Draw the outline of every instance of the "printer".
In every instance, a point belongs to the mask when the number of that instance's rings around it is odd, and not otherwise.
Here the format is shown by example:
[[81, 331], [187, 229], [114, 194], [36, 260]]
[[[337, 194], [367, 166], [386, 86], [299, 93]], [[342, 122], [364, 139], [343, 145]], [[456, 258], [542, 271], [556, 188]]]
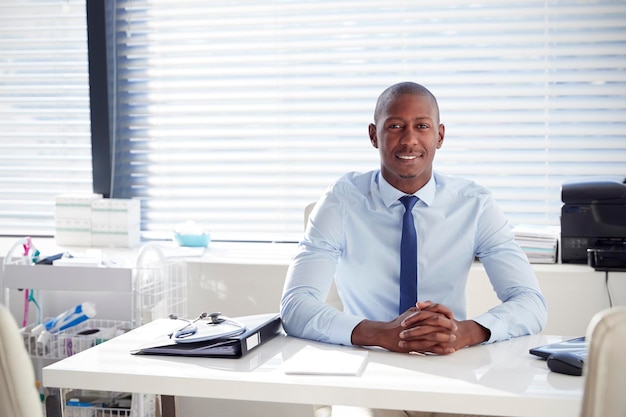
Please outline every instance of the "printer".
[[563, 184], [561, 192], [563, 205], [561, 212], [561, 259], [563, 263], [586, 263], [598, 270], [626, 270], [626, 178], [624, 179], [593, 179], [588, 181]]

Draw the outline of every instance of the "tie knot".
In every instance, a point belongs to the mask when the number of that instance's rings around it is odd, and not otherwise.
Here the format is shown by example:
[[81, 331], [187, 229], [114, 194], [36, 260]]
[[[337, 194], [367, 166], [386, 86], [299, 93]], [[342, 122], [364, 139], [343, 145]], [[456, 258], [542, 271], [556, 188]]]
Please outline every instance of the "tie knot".
[[406, 211], [411, 211], [414, 206], [418, 200], [418, 197], [417, 197], [413, 195], [405, 195], [399, 199], [403, 204], [405, 207]]

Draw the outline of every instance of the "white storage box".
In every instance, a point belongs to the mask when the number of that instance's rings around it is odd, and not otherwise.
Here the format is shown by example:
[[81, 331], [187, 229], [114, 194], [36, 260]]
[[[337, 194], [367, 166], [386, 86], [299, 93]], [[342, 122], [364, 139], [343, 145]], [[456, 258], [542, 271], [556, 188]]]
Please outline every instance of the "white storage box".
[[138, 246], [140, 243], [140, 227], [139, 223], [132, 225], [98, 224], [92, 224], [91, 229], [91, 246], [96, 247], [126, 247], [130, 248]]
[[140, 223], [140, 200], [136, 199], [114, 199], [108, 198], [93, 201], [91, 206], [92, 214], [92, 224], [120, 225], [127, 226], [133, 226]]
[[91, 220], [92, 213], [92, 209], [91, 209], [93, 201], [102, 199], [102, 194], [59, 194], [55, 200], [55, 219], [64, 219], [75, 220], [80, 219]]
[[92, 242], [92, 238], [91, 221], [88, 219], [63, 219], [57, 218], [56, 221], [55, 240], [57, 245], [62, 246], [91, 246]]

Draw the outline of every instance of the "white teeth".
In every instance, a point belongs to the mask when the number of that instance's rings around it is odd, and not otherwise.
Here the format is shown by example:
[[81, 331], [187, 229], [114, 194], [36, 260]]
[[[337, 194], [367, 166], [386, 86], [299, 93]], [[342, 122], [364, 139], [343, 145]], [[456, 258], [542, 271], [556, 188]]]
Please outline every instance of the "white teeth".
[[411, 160], [416, 158], [416, 156], [412, 156], [410, 155], [408, 156], [398, 155], [398, 158], [407, 160]]

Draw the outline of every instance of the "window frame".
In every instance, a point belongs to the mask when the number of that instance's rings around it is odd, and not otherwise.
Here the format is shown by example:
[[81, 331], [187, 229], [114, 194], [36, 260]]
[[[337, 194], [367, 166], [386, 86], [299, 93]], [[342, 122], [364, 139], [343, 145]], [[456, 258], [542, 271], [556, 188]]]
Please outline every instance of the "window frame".
[[109, 13], [105, 0], [86, 0], [86, 11], [88, 38], [88, 51], [89, 73], [92, 160], [93, 192], [107, 198], [111, 196], [112, 161], [111, 146], [113, 140], [110, 127], [112, 119], [110, 114], [109, 87], [108, 77], [109, 69], [107, 55], [107, 13]]

